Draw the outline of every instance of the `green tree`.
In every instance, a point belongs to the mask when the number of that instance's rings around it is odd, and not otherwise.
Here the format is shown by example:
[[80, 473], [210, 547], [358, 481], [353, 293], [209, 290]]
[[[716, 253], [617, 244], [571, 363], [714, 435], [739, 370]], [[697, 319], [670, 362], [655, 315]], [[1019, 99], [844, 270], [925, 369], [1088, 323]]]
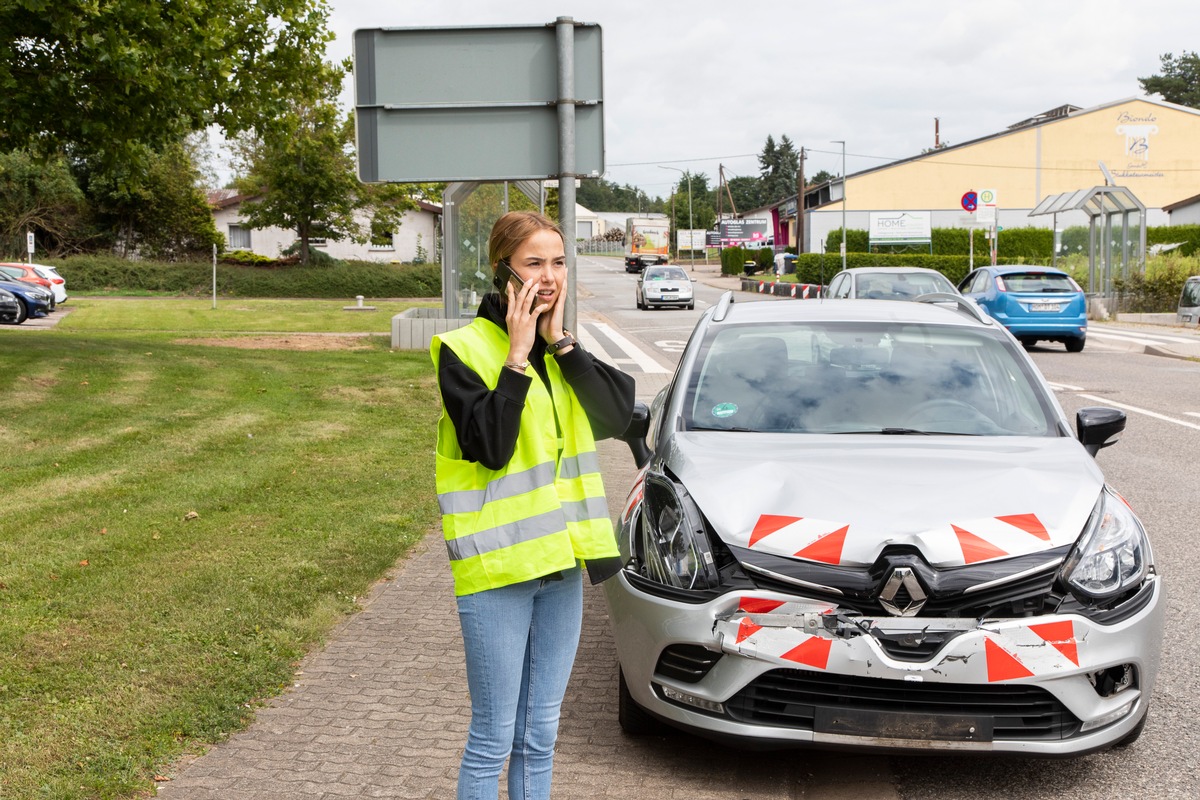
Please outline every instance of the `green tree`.
[[330, 34], [326, 27], [327, 0], [187, 0], [181, 3], [158, 0], [6, 0], [0, 10], [0, 148], [11, 149], [37, 145], [52, 155], [65, 147], [78, 147], [110, 164], [121, 161], [140, 144], [158, 148], [178, 141], [182, 135], [216, 123], [232, 134], [251, 128], [260, 119], [275, 117], [314, 80]]
[[601, 178], [599, 179], [582, 179], [577, 192], [577, 202], [592, 211], [615, 212], [635, 212], [652, 210], [651, 205], [661, 200], [651, 200], [645, 192], [639, 188], [631, 185], [619, 185]]
[[819, 171], [808, 180], [808, 185], [817, 185], [831, 181], [837, 178], [838, 176], [825, 170]]
[[1194, 51], [1183, 53], [1177, 57], [1169, 53], [1160, 56], [1162, 74], [1137, 79], [1147, 94], [1160, 94], [1166, 101], [1194, 108], [1200, 108], [1200, 56]]
[[768, 135], [763, 151], [758, 157], [760, 165], [760, 177], [762, 182], [760, 206], [773, 203], [795, 194], [797, 175], [799, 167], [799, 153], [785, 133], [781, 138], [777, 146], [772, 136]]
[[357, 180], [353, 141], [353, 120], [341, 115], [335, 97], [344, 73], [341, 66], [325, 64], [325, 78], [311, 96], [294, 98], [287, 112], [270, 121], [254, 135], [242, 135], [235, 145], [246, 172], [235, 182], [240, 192], [253, 198], [241, 206], [243, 220], [254, 229], [275, 226], [297, 233], [301, 263], [310, 262], [312, 238], [365, 242], [384, 230], [396, 230], [405, 211], [416, 207], [413, 197], [431, 189], [423, 184], [363, 184]]
[[58, 255], [78, 250], [88, 235], [87, 206], [83, 193], [64, 158], [38, 159], [26, 149], [0, 154], [0, 256], [11, 259], [21, 259], [27, 254], [25, 234], [28, 230], [35, 234], [38, 251]]
[[729, 179], [727, 183], [729, 191], [738, 210], [742, 212], [761, 207], [767, 204], [764, 198], [763, 188], [763, 182], [760, 178], [752, 176], [740, 176]]
[[92, 204], [97, 224], [105, 231], [108, 243], [122, 256], [134, 254], [153, 259], [171, 261], [209, 253], [213, 244], [221, 244], [222, 238], [216, 230], [211, 210], [201, 189], [201, 174], [196, 162], [197, 137], [172, 143], [157, 151], [142, 145], [130, 151], [131, 158], [121, 164], [103, 167], [96, 173], [85, 176], [86, 192]]

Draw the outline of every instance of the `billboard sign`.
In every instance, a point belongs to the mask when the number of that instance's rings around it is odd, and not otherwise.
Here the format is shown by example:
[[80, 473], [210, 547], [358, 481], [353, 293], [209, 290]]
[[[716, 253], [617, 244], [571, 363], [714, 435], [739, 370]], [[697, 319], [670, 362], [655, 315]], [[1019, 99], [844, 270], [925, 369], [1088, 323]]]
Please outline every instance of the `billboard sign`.
[[731, 219], [719, 221], [719, 247], [754, 246], [760, 246], [766, 243], [771, 237], [771, 221], [767, 219]]
[[[359, 29], [354, 34], [355, 123], [359, 178], [364, 182], [440, 182], [545, 179], [559, 176], [558, 51], [555, 25], [516, 25], [491, 27]], [[575, 23], [573, 36], [575, 120], [575, 173], [599, 178], [604, 172], [601, 28], [594, 23]]]
[[931, 242], [931, 211], [902, 211], [900, 212], [871, 212], [869, 216], [869, 245], [892, 245], [927, 244]]
[[701, 229], [689, 230], [677, 230], [677, 250], [700, 250], [705, 248], [706, 244], [706, 231]]

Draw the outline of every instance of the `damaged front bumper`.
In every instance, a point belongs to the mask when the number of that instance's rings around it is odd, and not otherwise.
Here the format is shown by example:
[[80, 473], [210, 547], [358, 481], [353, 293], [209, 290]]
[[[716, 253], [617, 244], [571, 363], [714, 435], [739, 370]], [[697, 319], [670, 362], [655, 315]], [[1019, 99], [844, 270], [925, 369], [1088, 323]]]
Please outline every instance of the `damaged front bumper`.
[[1157, 673], [1165, 604], [1161, 581], [1150, 577], [1140, 611], [1115, 624], [1101, 624], [1077, 613], [985, 620], [908, 617], [863, 617], [826, 604], [769, 592], [733, 592], [702, 605], [683, 604], [641, 592], [622, 575], [605, 584], [623, 674], [633, 701], [671, 724], [717, 738], [740, 740], [747, 744], [1005, 752], [1035, 755], [1072, 755], [1107, 748], [1133, 732], [1145, 716]]

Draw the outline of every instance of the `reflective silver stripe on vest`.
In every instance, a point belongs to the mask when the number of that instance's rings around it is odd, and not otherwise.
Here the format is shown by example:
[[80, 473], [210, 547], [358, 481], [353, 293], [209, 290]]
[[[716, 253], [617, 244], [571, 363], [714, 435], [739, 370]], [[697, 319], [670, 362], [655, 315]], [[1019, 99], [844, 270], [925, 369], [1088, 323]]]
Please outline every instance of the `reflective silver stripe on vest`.
[[565, 531], [565, 521], [561, 511], [557, 510], [446, 541], [450, 561], [462, 560], [478, 556], [525, 542], [532, 541], [541, 537]]
[[593, 451], [581, 453], [573, 457], [567, 457], [560, 460], [560, 477], [567, 479], [577, 478], [584, 474], [600, 472], [600, 464], [598, 454]]
[[545, 486], [552, 485], [554, 481], [554, 466], [552, 462], [545, 462], [527, 470], [508, 474], [492, 481], [483, 489], [442, 493], [438, 498], [442, 514], [467, 513], [479, 513], [487, 503], [518, 496]]
[[588, 498], [579, 501], [563, 502], [562, 507], [568, 521], [577, 523], [597, 519], [608, 519], [609, 515], [608, 505], [604, 498]]

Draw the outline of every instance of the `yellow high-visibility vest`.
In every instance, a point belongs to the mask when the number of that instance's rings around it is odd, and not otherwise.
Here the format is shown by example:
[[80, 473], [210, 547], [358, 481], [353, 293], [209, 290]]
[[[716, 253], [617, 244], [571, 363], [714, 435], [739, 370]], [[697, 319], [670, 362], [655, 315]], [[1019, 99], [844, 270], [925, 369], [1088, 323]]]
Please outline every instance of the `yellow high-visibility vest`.
[[[544, 356], [552, 393], [538, 376], [533, 379], [521, 415], [520, 430], [512, 459], [502, 468], [494, 471], [463, 457], [453, 423], [443, 410], [438, 426], [436, 457], [436, 486], [456, 595], [463, 595], [521, 582], [573, 567], [577, 561], [619, 556], [605, 498], [595, 443], [587, 416], [552, 355]], [[436, 370], [444, 343], [492, 389], [496, 388], [508, 351], [508, 335], [492, 322], [477, 317], [470, 325], [432, 338], [431, 355]]]

